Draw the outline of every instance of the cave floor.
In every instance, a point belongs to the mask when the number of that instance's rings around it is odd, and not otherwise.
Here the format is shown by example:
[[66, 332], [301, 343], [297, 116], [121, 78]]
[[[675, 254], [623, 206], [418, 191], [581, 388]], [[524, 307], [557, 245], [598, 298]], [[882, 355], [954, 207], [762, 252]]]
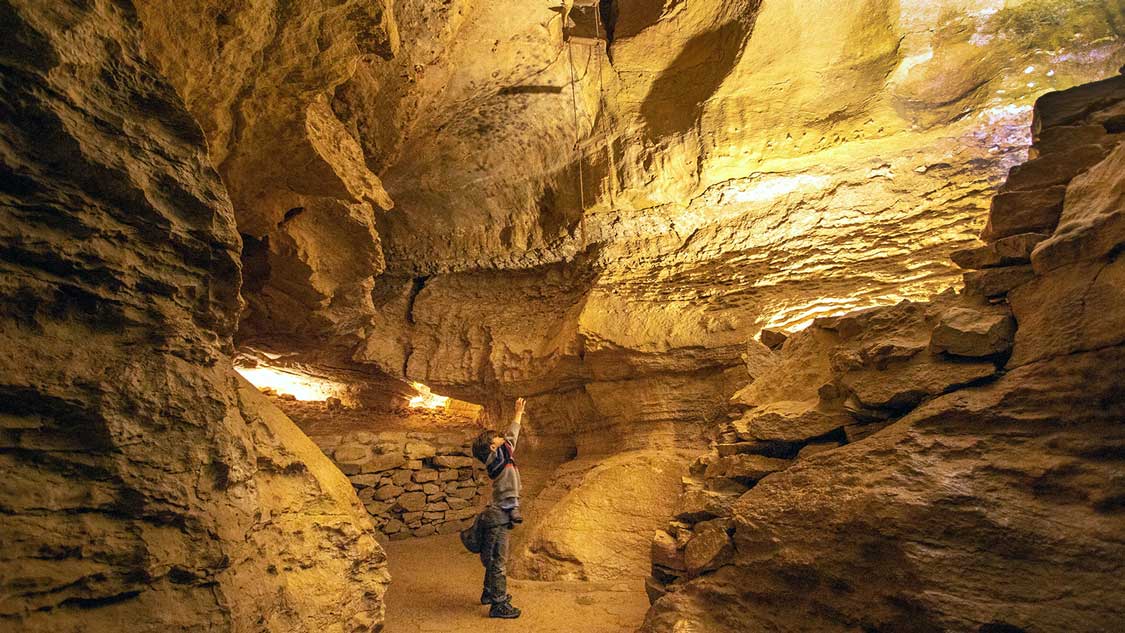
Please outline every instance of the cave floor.
[[648, 604], [641, 579], [627, 582], [548, 582], [509, 580], [509, 590], [513, 597], [513, 604], [524, 611], [520, 619], [508, 621], [487, 618], [487, 608], [479, 604], [483, 571], [477, 557], [464, 550], [456, 534], [391, 542], [387, 548], [393, 580], [386, 598], [386, 633], [491, 633], [504, 630], [540, 633], [614, 633], [635, 631], [642, 623]]

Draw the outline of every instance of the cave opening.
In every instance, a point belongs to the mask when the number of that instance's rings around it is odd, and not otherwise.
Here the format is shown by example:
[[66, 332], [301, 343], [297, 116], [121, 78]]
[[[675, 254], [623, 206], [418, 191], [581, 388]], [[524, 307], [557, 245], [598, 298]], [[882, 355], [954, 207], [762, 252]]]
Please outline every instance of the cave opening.
[[[840, 0], [828, 12], [818, 0], [392, 2], [388, 0], [234, 3], [211, 0], [9, 0], [0, 10], [0, 471], [0, 629], [19, 631], [218, 631], [390, 633], [495, 630], [491, 617], [522, 613], [521, 627], [539, 633], [988, 630], [1115, 631], [1125, 607], [1121, 471], [1125, 473], [1125, 24], [1118, 0]], [[482, 558], [465, 550], [459, 535], [485, 519], [492, 545]], [[481, 589], [486, 567], [510, 581]]]

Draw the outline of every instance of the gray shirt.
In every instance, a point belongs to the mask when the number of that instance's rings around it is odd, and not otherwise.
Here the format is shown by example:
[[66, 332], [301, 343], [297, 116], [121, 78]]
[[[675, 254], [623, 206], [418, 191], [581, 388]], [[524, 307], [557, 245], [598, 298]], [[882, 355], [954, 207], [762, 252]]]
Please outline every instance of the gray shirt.
[[[498, 507], [509, 508], [518, 505], [520, 493], [520, 475], [517, 467], [514, 463], [509, 466], [504, 467], [496, 478], [492, 480], [492, 503]], [[519, 420], [514, 420], [504, 436], [513, 454], [516, 446], [521, 428]], [[491, 453], [485, 464], [486, 468], [497, 460], [502, 459], [501, 448]]]

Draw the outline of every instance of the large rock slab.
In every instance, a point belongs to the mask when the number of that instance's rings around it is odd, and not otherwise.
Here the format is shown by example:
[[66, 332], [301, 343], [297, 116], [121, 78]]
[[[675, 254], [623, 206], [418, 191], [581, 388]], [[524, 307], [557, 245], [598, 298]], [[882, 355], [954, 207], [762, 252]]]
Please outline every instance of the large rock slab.
[[993, 198], [987, 223], [981, 234], [981, 240], [990, 241], [1023, 233], [1050, 232], [1054, 230], [1062, 212], [1066, 189], [1066, 185], [1056, 185], [1047, 188], [1002, 193]]
[[739, 440], [746, 442], [757, 441], [803, 442], [825, 435], [852, 422], [852, 418], [842, 411], [829, 409], [818, 409], [816, 400], [811, 402], [778, 402], [744, 414], [742, 418], [732, 423]]
[[1011, 266], [966, 272], [963, 276], [966, 293], [986, 298], [992, 298], [1002, 296], [1021, 285], [1031, 280], [1034, 276], [1034, 272], [1030, 264], [1020, 266]]
[[1009, 369], [1045, 358], [1120, 344], [1125, 338], [1125, 270], [1125, 258], [1110, 260], [1089, 260], [1057, 268], [1011, 293], [1009, 297], [1013, 312], [1019, 324], [1011, 357], [1008, 362]]
[[1042, 233], [1023, 233], [999, 239], [983, 246], [955, 251], [951, 255], [951, 259], [960, 267], [966, 269], [976, 269], [1015, 265], [1029, 263], [1032, 252], [1037, 245], [1049, 236]]
[[1003, 353], [1011, 349], [1016, 324], [1006, 309], [996, 309], [953, 307], [943, 313], [940, 321], [933, 331], [930, 344], [933, 350], [966, 357], [985, 357]]
[[1036, 101], [1034, 108], [1033, 133], [1039, 135], [1050, 128], [1076, 124], [1091, 114], [1125, 100], [1125, 77], [1116, 76], [1110, 78], [1080, 85], [1068, 89], [1045, 94]]
[[1041, 274], [1052, 269], [1077, 261], [1104, 257], [1125, 243], [1125, 145], [1119, 145], [1106, 159], [1075, 179], [1067, 189], [1067, 199], [1058, 227], [1052, 236], [1035, 249], [1031, 258], [1033, 267]]
[[535, 524], [513, 556], [512, 569], [518, 576], [544, 580], [613, 580], [644, 576], [649, 573], [651, 541], [654, 532], [665, 525], [673, 513], [680, 491], [680, 479], [686, 473], [687, 460], [671, 451], [639, 450], [608, 456], [587, 472]]

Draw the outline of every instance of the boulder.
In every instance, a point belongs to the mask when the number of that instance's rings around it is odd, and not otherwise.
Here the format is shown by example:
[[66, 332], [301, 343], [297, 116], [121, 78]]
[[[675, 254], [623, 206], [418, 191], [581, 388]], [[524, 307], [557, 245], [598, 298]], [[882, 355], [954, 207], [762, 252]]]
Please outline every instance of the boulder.
[[1013, 350], [1007, 365], [1009, 369], [1054, 356], [1118, 345], [1125, 339], [1125, 258], [1119, 257], [1112, 260], [1088, 260], [1056, 268], [1009, 294], [1009, 301], [1018, 324]]
[[760, 331], [759, 338], [760, 342], [770, 349], [775, 351], [780, 349], [789, 337], [789, 335], [782, 331], [765, 328]]
[[641, 577], [651, 571], [652, 534], [663, 527], [673, 512], [680, 486], [680, 479], [686, 470], [688, 458], [667, 450], [641, 450], [624, 452], [591, 460], [588, 469], [576, 470], [573, 478], [566, 482], [568, 490], [530, 526], [522, 544], [517, 547], [512, 564], [513, 572], [529, 578], [547, 580], [604, 580]]
[[685, 547], [683, 557], [686, 572], [692, 577], [708, 571], [713, 571], [729, 561], [733, 552], [733, 546], [728, 531], [731, 521], [727, 519], [714, 519], [696, 524], [693, 528], [693, 535]]
[[774, 472], [785, 469], [792, 461], [767, 457], [761, 455], [743, 454], [738, 454], [720, 458], [707, 467], [704, 476], [710, 486], [714, 481], [731, 480], [747, 486], [753, 485], [766, 476]]
[[940, 323], [934, 328], [929, 346], [935, 351], [966, 357], [985, 357], [1003, 353], [1011, 349], [1016, 324], [1007, 310], [963, 307], [953, 307], [943, 312]]
[[673, 572], [682, 572], [686, 571], [683, 552], [681, 545], [676, 538], [663, 529], [659, 529], [655, 531], [652, 543], [651, 558], [654, 565]]
[[998, 371], [992, 362], [961, 361], [948, 362], [927, 353], [906, 363], [900, 363], [882, 370], [862, 369], [845, 372], [839, 380], [851, 392], [863, 407], [901, 411], [909, 410], [927, 397], [941, 394], [961, 386], [993, 376]]
[[852, 418], [841, 410], [823, 410], [817, 408], [817, 402], [793, 402], [777, 402], [744, 414], [743, 418], [733, 423], [739, 440], [744, 442], [763, 441], [802, 442], [825, 435], [852, 422]]
[[835, 346], [838, 337], [835, 333], [814, 326], [791, 335], [782, 354], [772, 354], [770, 358], [775, 358], [768, 367], [763, 365], [763, 369], [748, 386], [740, 390], [732, 397], [731, 402], [752, 407], [779, 401], [808, 400], [817, 398], [819, 387], [832, 380], [832, 372], [828, 352]]
[[1013, 289], [1031, 280], [1035, 275], [1030, 265], [1023, 265], [988, 269], [966, 272], [963, 276], [966, 294], [980, 297], [991, 298], [1005, 295]]
[[645, 579], [645, 591], [650, 604], [654, 603], [661, 597], [667, 593], [666, 587], [660, 582], [652, 576], [647, 576]]
[[977, 247], [953, 251], [950, 258], [960, 267], [964, 269], [979, 269], [1024, 264], [1030, 262], [1031, 254], [1037, 244], [1049, 237], [1042, 233], [1023, 233], [1002, 238], [990, 243]]
[[1068, 188], [1066, 203], [1057, 229], [1051, 237], [1036, 248], [1031, 258], [1035, 270], [1041, 274], [1069, 263], [1105, 257], [1125, 243], [1125, 175], [1125, 143], [1117, 147], [1108, 158], [1074, 180]]
[[981, 239], [987, 242], [994, 241], [1001, 238], [1026, 233], [1049, 233], [1053, 231], [1059, 220], [1067, 187], [1061, 184], [1041, 189], [1000, 193], [993, 198], [987, 223], [981, 235]]
[[797, 460], [805, 459], [814, 455], [828, 451], [837, 448], [841, 445], [840, 442], [824, 442], [822, 443], [811, 443], [801, 448], [796, 457]]
[[1037, 158], [1029, 160], [1012, 168], [1006, 181], [1001, 191], [1014, 191], [1034, 189], [1069, 183], [1076, 176], [1102, 160], [1108, 152], [1107, 148], [1099, 144], [1092, 144], [1083, 146], [1072, 147], [1065, 150], [1042, 155]]
[[1065, 90], [1050, 92], [1039, 97], [1035, 103], [1032, 128], [1035, 135], [1040, 136], [1044, 131], [1054, 127], [1073, 125], [1081, 121], [1094, 112], [1125, 100], [1125, 77], [1115, 76], [1104, 80], [1082, 84]]

